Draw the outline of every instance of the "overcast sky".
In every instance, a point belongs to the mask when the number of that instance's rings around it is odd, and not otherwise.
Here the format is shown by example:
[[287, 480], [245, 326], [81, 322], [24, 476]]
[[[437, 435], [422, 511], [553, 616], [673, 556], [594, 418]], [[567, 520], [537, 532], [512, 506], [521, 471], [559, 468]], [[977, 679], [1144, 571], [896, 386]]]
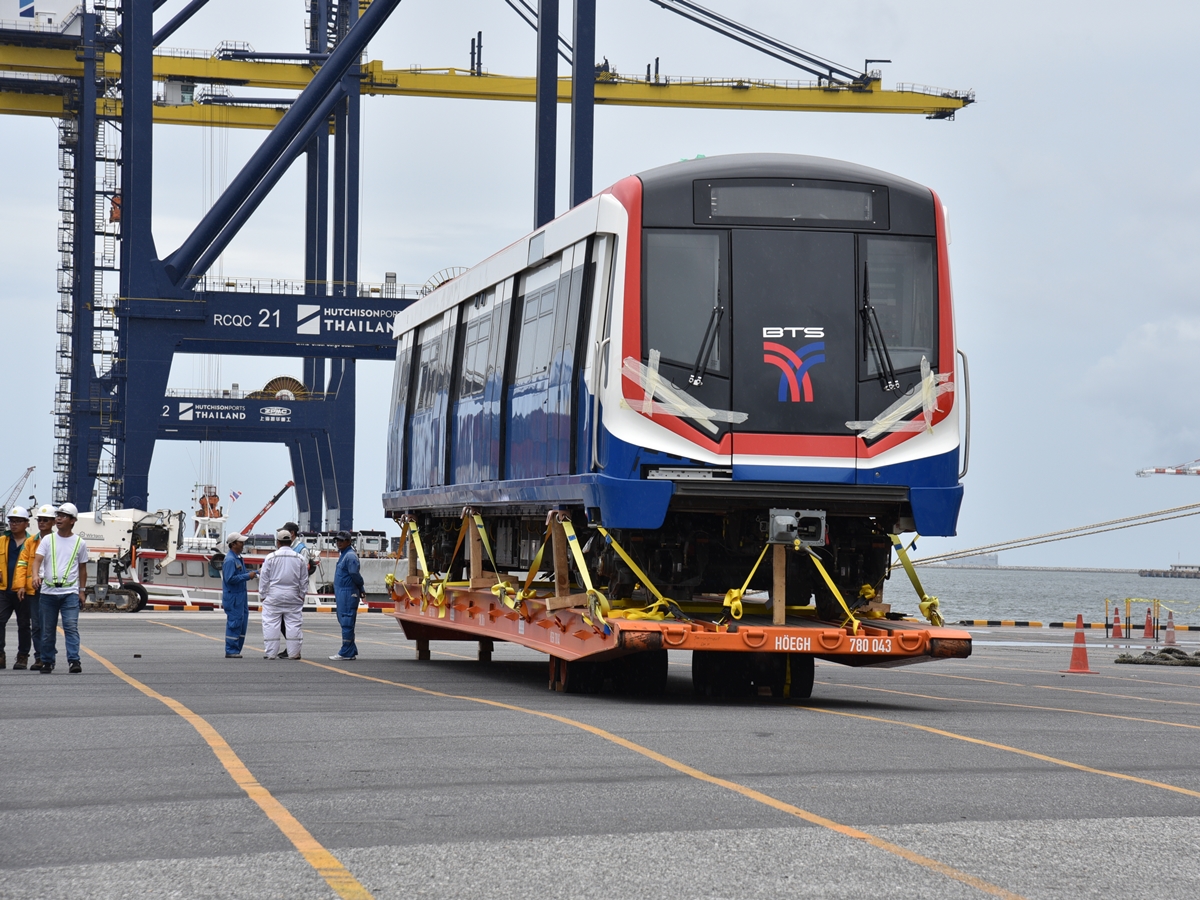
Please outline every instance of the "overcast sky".
[[[883, 169], [935, 188], [950, 211], [958, 344], [970, 355], [973, 419], [971, 459], [958, 538], [922, 542], [921, 551], [975, 545], [1200, 501], [1200, 477], [1134, 478], [1134, 469], [1200, 458], [1200, 392], [1195, 388], [1200, 345], [1200, 284], [1194, 274], [1200, 243], [1200, 174], [1193, 76], [1200, 7], [1193, 3], [1016, 2], [982, 5], [942, 2], [852, 2], [836, 4], [707, 0], [708, 6], [786, 41], [857, 69], [865, 58], [886, 58], [884, 86], [903, 81], [977, 91], [978, 102], [949, 123], [910, 116], [597, 108], [595, 187], [682, 157], [756, 151], [796, 152], [843, 159]], [[417, 284], [445, 266], [473, 264], [531, 229], [533, 105], [384, 97], [364, 99], [361, 279], [380, 282], [386, 270]], [[6, 327], [2, 346], [8, 379], [0, 403], [7, 438], [0, 468], [0, 490], [34, 464], [39, 499], [50, 496], [57, 207], [54, 122], [10, 117], [1, 120], [0, 290]], [[368, 50], [388, 66], [467, 67], [471, 36], [483, 30], [485, 68], [502, 75], [534, 73], [534, 33], [499, 0], [404, 0]], [[641, 0], [599, 0], [597, 51], [622, 72], [636, 73], [657, 56], [664, 74], [793, 78], [806, 76]], [[176, 248], [204, 211], [204, 182], [237, 172], [263, 133], [156, 126], [155, 237], [161, 256]], [[1137, 567], [1200, 561], [1200, 519], [1190, 519], [1004, 554], [1004, 564]], [[291, 171], [224, 254], [225, 274], [302, 279], [303, 165]], [[221, 40], [246, 40], [259, 50], [303, 50], [304, 0], [214, 1], [172, 37], [170, 46], [213, 49]], [[379, 528], [390, 366], [360, 362], [355, 525]], [[243, 490], [230, 524], [249, 518], [286, 479], [290, 466], [283, 445], [225, 444], [220, 491]], [[150, 477], [150, 505], [188, 508], [200, 445], [159, 443]], [[221, 380], [256, 388], [275, 374], [300, 374], [299, 360], [224, 359]], [[559, 212], [565, 210], [569, 109], [560, 107]], [[172, 387], [197, 387], [200, 367], [190, 357], [176, 357]], [[263, 524], [276, 525], [295, 514], [290, 495]], [[183, 2], [172, 0], [157, 15], [161, 25]], [[569, 37], [570, 1], [562, 0], [563, 32]]]

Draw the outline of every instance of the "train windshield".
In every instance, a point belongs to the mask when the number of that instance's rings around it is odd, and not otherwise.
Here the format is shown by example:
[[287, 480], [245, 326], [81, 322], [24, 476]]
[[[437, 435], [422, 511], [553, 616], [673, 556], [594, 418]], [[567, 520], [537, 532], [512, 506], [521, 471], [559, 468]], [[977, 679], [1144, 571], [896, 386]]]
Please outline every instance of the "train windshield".
[[[863, 239], [860, 251], [865, 261], [863, 268], [867, 275], [870, 303], [874, 307], [893, 366], [898, 371], [917, 368], [924, 356], [936, 370], [936, 308], [934, 284], [934, 249], [931, 240], [872, 236]], [[873, 355], [867, 354], [866, 369], [862, 374], [865, 379], [879, 375], [877, 360]]]
[[[646, 290], [646, 346], [659, 351], [663, 359], [691, 369], [704, 341], [706, 329], [720, 303], [720, 253], [723, 234], [713, 231], [671, 232], [647, 231], [645, 244]], [[706, 371], [722, 375], [723, 354], [720, 340], [715, 340], [709, 355]]]

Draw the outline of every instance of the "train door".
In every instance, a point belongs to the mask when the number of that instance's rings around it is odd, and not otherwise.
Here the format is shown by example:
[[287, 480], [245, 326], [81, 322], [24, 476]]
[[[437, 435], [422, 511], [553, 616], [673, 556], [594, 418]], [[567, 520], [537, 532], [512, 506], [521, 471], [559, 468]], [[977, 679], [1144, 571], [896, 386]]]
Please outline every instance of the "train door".
[[406, 434], [406, 429], [409, 418], [410, 384], [414, 338], [414, 331], [409, 331], [398, 339], [387, 447], [386, 481], [385, 490], [389, 493], [403, 490], [405, 482]]
[[[853, 436], [845, 423], [856, 419], [856, 384], [855, 237], [850, 233], [738, 229], [732, 235], [733, 283], [733, 358], [736, 375], [733, 385], [733, 409], [747, 414], [746, 421], [735, 425], [734, 451], [786, 456], [839, 456], [843, 453], [812, 452], [818, 445], [798, 439], [785, 445], [776, 440], [739, 440], [736, 434], [846, 437], [846, 456], [855, 457]], [[846, 469], [846, 477], [853, 481], [853, 469]]]
[[490, 427], [490, 405], [487, 393], [487, 372], [491, 346], [495, 337], [496, 288], [492, 288], [464, 301], [461, 316], [461, 359], [456, 369], [457, 387], [450, 432], [452, 481], [457, 484], [481, 482], [488, 476], [488, 462], [496, 450]]
[[555, 317], [561, 269], [561, 259], [557, 257], [549, 262], [530, 271], [521, 278], [520, 296], [514, 304], [514, 348], [510, 355], [511, 376], [507, 382], [505, 477], [509, 479], [544, 478], [548, 468], [548, 424], [550, 400], [550, 372], [554, 349]]
[[710, 230], [645, 229], [643, 249], [643, 352], [644, 380], [661, 378], [673, 387], [670, 396], [656, 395], [656, 401], [693, 427], [714, 452], [729, 429], [729, 423], [688, 414], [691, 406], [729, 411], [731, 399], [730, 307], [728, 231]]

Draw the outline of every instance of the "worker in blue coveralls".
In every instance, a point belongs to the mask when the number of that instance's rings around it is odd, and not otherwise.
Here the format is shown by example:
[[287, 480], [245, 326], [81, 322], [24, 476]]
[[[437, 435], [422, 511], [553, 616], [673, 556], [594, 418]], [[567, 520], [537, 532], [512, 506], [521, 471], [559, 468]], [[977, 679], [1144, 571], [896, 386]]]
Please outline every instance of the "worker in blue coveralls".
[[222, 605], [227, 617], [225, 648], [225, 658], [242, 658], [242, 650], [247, 629], [248, 615], [248, 597], [247, 582], [251, 579], [257, 577], [257, 573], [248, 571], [241, 554], [246, 538], [240, 532], [229, 536], [226, 541], [229, 547], [222, 568]]
[[345, 661], [357, 659], [357, 648], [355, 642], [355, 626], [358, 608], [359, 597], [364, 591], [365, 584], [360, 572], [359, 560], [352, 546], [352, 535], [347, 531], [340, 531], [336, 536], [336, 545], [339, 551], [339, 556], [334, 575], [334, 587], [337, 616], [342, 632], [342, 647], [338, 653], [330, 657], [331, 660]]

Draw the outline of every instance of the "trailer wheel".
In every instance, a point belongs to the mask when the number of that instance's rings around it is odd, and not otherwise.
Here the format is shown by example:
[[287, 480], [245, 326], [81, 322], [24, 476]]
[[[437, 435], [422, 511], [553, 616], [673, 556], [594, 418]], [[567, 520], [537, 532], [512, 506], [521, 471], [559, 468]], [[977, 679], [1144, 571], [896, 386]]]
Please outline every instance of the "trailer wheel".
[[573, 661], [563, 663], [565, 675], [563, 689], [565, 693], [576, 694], [595, 694], [600, 692], [603, 683], [604, 673], [601, 663], [586, 661]]
[[699, 697], [708, 697], [712, 695], [713, 685], [714, 658], [716, 654], [712, 651], [705, 651], [697, 650], [692, 652], [692, 679], [693, 693]]
[[815, 660], [813, 656], [805, 654], [788, 654], [788, 663], [790, 670], [790, 698], [795, 699], [805, 699], [811, 697], [815, 675]]
[[136, 595], [137, 599], [136, 603], [130, 609], [131, 612], [140, 612], [148, 605], [148, 592], [142, 585], [134, 582], [122, 583], [121, 588]]
[[698, 696], [718, 698], [741, 698], [751, 694], [753, 682], [751, 654], [710, 651], [693, 651], [693, 691]]
[[665, 690], [668, 671], [668, 656], [666, 650], [649, 650], [630, 654], [617, 659], [617, 680], [620, 690], [624, 693], [640, 696], [660, 696]]

